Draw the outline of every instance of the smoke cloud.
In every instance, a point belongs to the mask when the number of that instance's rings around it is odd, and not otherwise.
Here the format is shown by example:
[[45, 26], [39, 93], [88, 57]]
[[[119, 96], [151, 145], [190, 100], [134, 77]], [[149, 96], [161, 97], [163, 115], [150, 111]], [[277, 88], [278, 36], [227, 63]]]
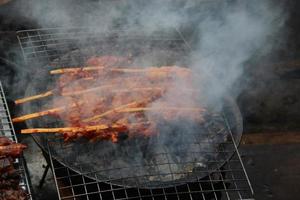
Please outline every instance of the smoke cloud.
[[[270, 0], [254, 0], [200, 1], [192, 0], [184, 1], [180, 0], [124, 1], [80, 1], [76, 0], [62, 1], [57, 0], [49, 1], [40, 1], [32, 0], [23, 2], [22, 8], [16, 7], [21, 15], [36, 22], [40, 26], [44, 28], [51, 27], [88, 27], [96, 33], [109, 32], [114, 26], [121, 24], [129, 33], [133, 34], [142, 32], [149, 35], [161, 31], [180, 32], [190, 50], [185, 60], [186, 66], [199, 75], [192, 81], [194, 85], [206, 93], [207, 102], [213, 102], [228, 94], [238, 95], [241, 87], [233, 88], [234, 83], [243, 76], [243, 67], [251, 58], [263, 56], [273, 50], [273, 46], [270, 42], [272, 38], [280, 36], [280, 31], [285, 19], [284, 11], [279, 5]], [[169, 133], [172, 137], [166, 136], [154, 146], [146, 150], [156, 155], [167, 151], [158, 152], [166, 146], [170, 149], [172, 163], [184, 158], [190, 159], [188, 151], [193, 150], [192, 146], [187, 146], [186, 144], [193, 145], [191, 139], [198, 128], [190, 124], [178, 123], [175, 128], [181, 133], [173, 135]], [[148, 165], [143, 161], [144, 155], [133, 149], [132, 155], [124, 155], [122, 150], [115, 150], [123, 147], [108, 143], [107, 151], [117, 152], [115, 162], [108, 163], [112, 167], [127, 164], [129, 169], [133, 159], [139, 166]], [[164, 102], [170, 102], [174, 107], [181, 106], [183, 101], [188, 105], [190, 97], [175, 96], [185, 85], [180, 82], [164, 96]], [[148, 57], [138, 58], [132, 62], [136, 64], [143, 63], [144, 65], [149, 64], [154, 60], [159, 60], [159, 54], [152, 54]], [[207, 144], [194, 147], [194, 151], [205, 152], [214, 152], [213, 147]], [[86, 151], [77, 157], [79, 163], [88, 161]], [[206, 155], [197, 155], [196, 161], [202, 166]], [[199, 141], [209, 140], [203, 135], [198, 136]], [[186, 166], [179, 167], [174, 171], [182, 172]], [[160, 107], [159, 101], [153, 103], [153, 107]], [[226, 137], [222, 135], [218, 142], [222, 142]], [[101, 156], [95, 160], [95, 164], [101, 161]], [[177, 156], [180, 151], [186, 152], [181, 156]], [[93, 151], [99, 155], [103, 151]], [[149, 173], [144, 170], [142, 174]], [[164, 161], [156, 160], [156, 162], [165, 162]], [[167, 129], [166, 132], [174, 132]], [[184, 133], [192, 137], [187, 137]], [[165, 173], [169, 173], [168, 169]], [[95, 148], [98, 148], [96, 143]], [[129, 172], [124, 172], [123, 175]]]
[[218, 96], [226, 94], [231, 88], [234, 83], [243, 73], [243, 67], [249, 59], [254, 56], [258, 57], [270, 52], [272, 49], [270, 42], [272, 37], [278, 37], [279, 31], [284, 22], [284, 17], [280, 8], [270, 4], [270, 1], [237, 1], [236, 3], [224, 5], [218, 14], [214, 15], [209, 15], [197, 25], [199, 35], [195, 49], [192, 53], [191, 60], [192, 64], [192, 68], [200, 73], [204, 73], [204, 77], [211, 79], [213, 84], [211, 90]]
[[[84, 1], [72, 0], [58, 1], [60, 0], [46, 1], [29, 0], [24, 1], [20, 0], [20, 3], [16, 4], [14, 10], [20, 15], [35, 22], [41, 27], [45, 28], [52, 27], [89, 27], [96, 32], [108, 32], [111, 28], [117, 24], [121, 24], [131, 33], [141, 32], [148, 34], [163, 30], [179, 30], [188, 42], [192, 49], [188, 59], [189, 67], [202, 76], [201, 80], [196, 84], [201, 85], [209, 80], [212, 84], [210, 87], [210, 92], [218, 96], [222, 96], [231, 90], [234, 83], [243, 73], [243, 66], [251, 57], [266, 54], [272, 51], [272, 38], [280, 36], [280, 30], [285, 20], [284, 11], [281, 4], [275, 1], [267, 0], [263, 1], [257, 0], [248, 1], [242, 0], [213, 1], [206, 0], [198, 1], [190, 0], [186, 1], [178, 0], [166, 0], [162, 1], [158, 0], [148, 1], [138, 0], [120, 1], [116, 0], [112, 1]], [[238, 90], [241, 88], [234, 88]]]

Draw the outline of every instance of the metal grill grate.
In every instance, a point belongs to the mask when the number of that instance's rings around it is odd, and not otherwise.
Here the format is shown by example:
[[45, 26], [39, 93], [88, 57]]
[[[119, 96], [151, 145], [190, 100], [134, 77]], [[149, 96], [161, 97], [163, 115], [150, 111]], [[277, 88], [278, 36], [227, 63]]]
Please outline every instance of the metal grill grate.
[[[54, 28], [50, 29], [38, 29], [22, 31], [17, 32], [18, 41], [19, 41], [25, 62], [32, 64], [50, 64], [55, 65], [54, 60], [69, 52], [79, 48], [84, 49], [85, 46], [98, 44], [107, 41], [111, 41], [112, 38], [117, 39], [121, 36], [122, 39], [139, 41], [140, 45], [152, 45], [146, 42], [148, 41], [162, 43], [160, 48], [169, 48], [182, 50], [182, 43], [188, 44], [178, 35], [174, 36], [174, 32], [154, 33], [145, 37], [135, 33], [127, 33], [126, 30], [118, 29], [112, 31], [99, 33], [94, 31], [90, 28]], [[68, 57], [59, 61], [59, 67], [69, 67], [75, 64], [79, 64], [77, 60], [73, 61]], [[118, 48], [112, 44], [103, 44], [105, 47], [93, 51], [97, 52], [111, 50], [115, 50]], [[76, 56], [81, 60], [85, 60], [84, 54], [81, 50]]]
[[51, 164], [58, 189], [59, 194], [61, 199], [69, 200], [74, 199], [112, 199], [117, 200], [138, 199], [145, 200], [149, 199], [154, 200], [186, 200], [231, 199], [250, 199], [252, 196], [252, 190], [240, 159], [238, 152], [236, 151], [234, 156], [221, 168], [213, 171], [203, 178], [200, 178], [194, 181], [171, 187], [152, 189], [141, 189], [138, 187], [126, 187], [125, 182], [122, 186], [114, 184], [115, 179], [110, 179], [99, 181], [99, 177], [95, 176], [95, 172], [89, 174], [87, 173], [79, 173], [75, 172], [69, 168], [65, 167], [56, 161], [52, 159]]
[[[65, 166], [65, 163], [70, 163], [67, 156], [58, 162], [53, 158], [62, 155], [66, 155], [72, 148], [68, 150], [68, 146], [62, 145], [60, 139], [54, 136], [47, 136], [42, 146], [49, 152], [51, 165], [60, 199], [101, 199], [105, 200], [108, 199], [119, 200], [123, 199], [160, 200], [176, 199], [180, 200], [217, 199], [251, 199], [254, 195], [248, 178], [246, 173], [235, 142], [236, 137], [230, 131], [236, 128], [231, 126], [223, 116], [219, 116], [222, 123], [222, 129], [221, 134], [214, 136], [216, 130], [208, 131], [204, 138], [211, 145], [216, 145], [210, 137], [220, 137], [224, 139], [217, 142], [217, 149], [208, 149], [206, 153], [214, 155], [217, 152], [220, 156], [214, 158], [210, 158], [206, 163], [214, 163], [213, 168], [209, 165], [204, 165], [196, 169], [197, 175], [190, 179], [183, 180], [176, 182], [176, 179], [172, 185], [168, 185], [157, 188], [146, 189], [144, 184], [141, 188], [140, 180], [135, 177], [126, 177], [116, 178], [110, 171], [118, 172], [115, 168], [98, 171], [93, 170], [87, 171], [82, 163], [73, 163], [70, 168]], [[53, 67], [64, 67], [77, 66], [83, 63], [90, 55], [85, 53], [84, 47], [92, 45], [99, 42], [102, 48], [92, 49], [91, 55], [95, 55], [100, 52], [113, 52], [121, 47], [112, 42], [111, 38], [121, 40], [119, 37], [121, 32], [122, 39], [138, 41], [139, 45], [154, 46], [167, 50], [171, 48], [173, 52], [182, 52], [179, 54], [166, 54], [171, 59], [180, 55], [189, 49], [187, 44], [181, 34], [177, 31], [165, 34], [159, 33], [144, 38], [137, 35], [127, 34], [121, 30], [107, 34], [91, 32], [87, 29], [74, 28], [70, 29], [45, 29], [18, 31], [18, 39], [26, 62], [31, 65], [35, 65], [38, 67], [50, 65]], [[203, 148], [201, 152], [188, 152], [197, 156], [204, 153]], [[161, 163], [170, 167], [174, 162]], [[57, 149], [57, 144], [62, 147], [58, 153]], [[186, 172], [180, 171], [178, 173], [188, 175]], [[139, 168], [130, 168], [131, 172]], [[128, 42], [126, 48], [121, 51], [128, 50]], [[159, 156], [167, 154], [165, 151], [164, 154], [158, 153]], [[129, 186], [128, 185], [128, 179], [131, 179]], [[169, 174], [173, 175], [171, 168]], [[204, 145], [200, 141], [199, 146]], [[115, 45], [114, 49], [109, 47]], [[109, 43], [107, 47], [106, 40]], [[213, 129], [219, 127], [210, 127]], [[227, 159], [232, 155], [230, 160]]]
[[[17, 139], [11, 120], [5, 96], [1, 82], [0, 83], [0, 134], [1, 136], [5, 136], [10, 139], [18, 143]], [[17, 170], [20, 174], [21, 178], [20, 179], [20, 183], [21, 188], [25, 190], [28, 195], [30, 200], [32, 199], [31, 191], [28, 176], [29, 178], [24, 158], [22, 155], [21, 157], [16, 159], [14, 163]]]

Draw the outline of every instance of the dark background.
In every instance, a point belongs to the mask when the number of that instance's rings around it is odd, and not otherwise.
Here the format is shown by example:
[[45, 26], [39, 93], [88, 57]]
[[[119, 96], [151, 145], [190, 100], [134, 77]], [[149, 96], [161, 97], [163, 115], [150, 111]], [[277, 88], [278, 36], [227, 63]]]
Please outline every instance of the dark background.
[[[299, 194], [300, 180], [300, 95], [300, 1], [294, 0], [286, 0], [284, 6], [288, 14], [282, 38], [278, 38], [274, 42], [279, 43], [280, 48], [276, 49], [270, 54], [245, 66], [244, 75], [237, 81], [233, 87], [243, 85], [243, 91], [238, 95], [237, 100], [244, 119], [244, 137], [240, 146], [243, 157], [248, 173], [256, 194], [256, 199], [297, 199]], [[23, 66], [21, 54], [16, 37], [15, 31], [23, 29], [38, 28], [39, 26], [29, 17], [20, 17], [17, 12], [20, 8], [26, 10], [26, 7], [22, 7], [22, 0], [16, 0], [0, 6], [0, 79], [10, 102], [16, 94], [16, 88], [11, 87], [18, 77], [15, 76], [17, 67]], [[33, 185], [37, 184], [42, 172], [42, 164], [41, 157], [33, 158], [28, 156], [29, 167], [35, 167], [32, 173]], [[47, 178], [47, 183], [43, 189], [34, 188], [39, 197], [48, 192], [55, 197], [55, 191], [51, 186], [51, 174]], [[36, 151], [38, 147], [31, 147], [30, 151]], [[30, 141], [26, 137], [23, 141]], [[11, 106], [12, 112], [14, 112], [13, 106]], [[192, 29], [186, 28], [192, 32]], [[51, 199], [55, 198], [50, 196]]]

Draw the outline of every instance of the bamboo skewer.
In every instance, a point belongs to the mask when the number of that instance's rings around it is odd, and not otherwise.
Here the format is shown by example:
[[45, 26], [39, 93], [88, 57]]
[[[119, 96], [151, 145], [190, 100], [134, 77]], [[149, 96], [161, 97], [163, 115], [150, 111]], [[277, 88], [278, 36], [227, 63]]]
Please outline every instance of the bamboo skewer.
[[[102, 66], [86, 66], [88, 67], [83, 67], [67, 68], [51, 70], [50, 73], [50, 74], [54, 75], [55, 74], [74, 73], [90, 71], [97, 71], [106, 70], [112, 72], [135, 73], [148, 72], [167, 72], [161, 69], [163, 68], [161, 68], [152, 66], [143, 68], [133, 67], [129, 68], [123, 67], [113, 68], [109, 68]], [[174, 68], [171, 66], [164, 66], [166, 67], [170, 67], [171, 71], [175, 69], [176, 70], [178, 70], [178, 68]], [[180, 68], [180, 70], [185, 71], [191, 71], [187, 68]]]
[[[86, 67], [68, 68], [52, 70], [51, 69], [50, 74], [59, 74], [70, 73], [74, 73], [82, 71], [86, 71], [105, 70], [103, 69], [108, 70], [114, 72], [134, 73], [149, 72], [155, 72], [157, 76], [160, 73], [164, 74], [168, 74], [171, 71], [178, 71], [178, 70], [187, 72], [191, 72], [190, 69], [186, 68], [173, 67], [171, 66], [153, 67], [153, 66], [145, 68], [121, 68], [123, 67], [115, 68], [109, 68], [102, 66], [88, 66]], [[15, 101], [16, 105], [20, 104], [34, 100], [50, 96], [54, 94], [54, 90], [50, 90], [50, 91], [32, 96], [19, 99]], [[84, 79], [88, 80], [92, 80], [95, 78], [91, 77], [86, 77]], [[91, 89], [90, 89], [85, 92], [93, 91], [95, 90]], [[66, 91], [65, 95], [71, 94], [67, 92]], [[80, 90], [77, 94], [81, 94]], [[96, 90], [100, 88], [94, 88]], [[81, 92], [85, 93], [84, 91]]]
[[[48, 91], [47, 91], [43, 93], [27, 97], [15, 100], [15, 104], [17, 105], [31, 101], [39, 99], [46, 97], [51, 96], [55, 94], [55, 90], [50, 90]], [[92, 77], [84, 77], [83, 80], [90, 81], [90, 80], [94, 80], [96, 78]]]
[[[128, 72], [157, 72], [165, 74], [165, 73], [169, 74], [167, 72], [158, 68], [154, 67], [150, 68], [140, 69], [137, 68], [129, 69], [124, 68], [114, 69], [110, 69], [111, 71]], [[53, 95], [55, 93], [54, 90], [50, 90], [50, 91], [32, 96], [27, 97], [16, 100], [15, 102], [17, 105], [20, 104], [31, 101], [39, 99]], [[106, 89], [112, 87], [111, 85], [106, 85], [108, 86], [103, 86], [91, 88], [79, 91], [65, 92], [61, 94], [63, 96], [67, 96], [78, 95], [103, 89]], [[85, 68], [65, 68], [67, 69], [62, 69], [54, 70], [50, 71], [50, 73], [55, 74], [66, 73], [84, 70]], [[96, 67], [85, 67], [88, 69], [86, 69], [87, 71], [91, 70], [95, 70]], [[134, 89], [132, 90], [128, 90], [124, 89], [126, 90], [118, 90], [121, 92], [127, 92], [134, 91]], [[145, 90], [152, 90], [148, 88], [143, 89], [141, 88], [139, 89], [135, 89], [136, 91]], [[86, 77], [83, 79], [88, 80], [92, 80], [95, 78], [91, 77]], [[189, 71], [189, 69], [185, 69], [183, 70]], [[116, 92], [118, 91], [117, 89]]]
[[[86, 89], [77, 91], [65, 92], [61, 93], [62, 96], [72, 96], [79, 95], [87, 93], [101, 90], [108, 89], [113, 87], [113, 85], [104, 85], [106, 86], [102, 86]], [[15, 103], [17, 104], [21, 104], [30, 101], [35, 100], [53, 95], [54, 94], [54, 90], [51, 90], [44, 93], [16, 100]], [[123, 89], [113, 90], [110, 92], [116, 92], [114, 93], [123, 92], [133, 92], [144, 91], [161, 90], [163, 93], [164, 89], [163, 88], [157, 87], [140, 87], [142, 88]], [[189, 89], [188, 88], [184, 90], [192, 91], [196, 91], [197, 90]]]
[[[47, 91], [43, 93], [27, 97], [15, 100], [15, 104], [17, 105], [25, 103], [31, 101], [43, 98], [54, 95], [55, 94], [55, 90], [50, 90], [48, 91]], [[94, 78], [92, 77], [86, 77], [82, 79], [86, 80], [94, 80]], [[70, 95], [72, 93], [77, 93], [75, 92], [65, 92], [66, 96]], [[78, 93], [80, 94], [81, 92], [79, 91]], [[60, 93], [58, 92], [57, 92], [58, 94]], [[92, 89], [91, 91], [93, 91]]]
[[[115, 68], [109, 68], [101, 66], [86, 66], [88, 67], [84, 67], [68, 68], [52, 70], [51, 69], [50, 74], [54, 75], [55, 74], [75, 73], [84, 72], [93, 71], [97, 71], [106, 70], [112, 72], [122, 72], [126, 73], [141, 72], [145, 72], [150, 70], [148, 69], [130, 68], [125, 68], [121, 67]], [[150, 69], [154, 70], [153, 69], [152, 66]]]
[[[60, 132], [58, 133], [69, 132], [88, 132], [93, 131], [114, 130], [125, 130], [127, 129], [125, 125], [121, 125], [115, 124], [111, 126], [109, 126], [104, 124], [102, 125], [91, 126], [81, 127], [74, 127], [54, 128], [41, 128], [25, 129], [21, 130], [22, 135], [23, 134], [38, 133], [53, 133]], [[104, 113], [100, 115], [106, 115], [113, 112], [118, 112], [122, 113], [127, 112], [134, 112], [153, 111], [186, 111], [203, 112], [206, 110], [202, 108], [192, 107], [185, 107], [181, 108], [173, 107], [153, 108], [145, 107], [143, 108], [120, 108], [111, 110]], [[124, 107], [129, 106], [134, 104], [137, 102], [134, 102], [129, 104], [121, 106]], [[100, 116], [97, 116], [96, 116], [92, 118], [96, 118]]]
[[[78, 91], [64, 92], [60, 95], [65, 96], [71, 96], [80, 95], [91, 92], [105, 90], [105, 89], [109, 89], [113, 87], [113, 85], [105, 85], [103, 86], [102, 86], [86, 89]], [[140, 88], [122, 89], [112, 90], [109, 92], [118, 93], [131, 92], [148, 91], [158, 90], [163, 91], [163, 89], [159, 87], [142, 87]]]
[[[79, 95], [87, 93], [101, 90], [108, 89], [113, 87], [113, 85], [104, 85], [106, 86], [102, 86], [86, 89], [77, 91], [65, 92], [61, 93], [62, 96], [72, 96]], [[50, 96], [54, 94], [54, 90], [51, 90], [37, 95], [26, 97], [21, 99], [15, 100], [15, 104], [20, 104], [34, 100], [35, 100]], [[156, 90], [164, 90], [161, 88], [155, 88], [147, 87], [145, 88], [139, 88], [127, 89], [113, 90], [113, 92], [128, 92], [137, 91]]]
[[122, 89], [113, 90], [111, 91], [115, 93], [119, 93], [126, 92], [124, 93], [128, 92], [132, 92], [145, 91], [154, 91], [152, 90], [164, 91], [164, 89], [160, 87], [142, 87], [138, 88], [124, 89]]
[[[63, 99], [71, 99], [79, 102], [84, 101], [88, 103], [84, 106], [88, 106], [92, 109], [86, 109], [86, 113], [84, 107], [78, 111], [77, 109], [71, 110], [72, 106], [78, 106], [79, 103], [67, 105], [46, 110], [17, 117], [12, 120], [14, 122], [19, 122], [61, 112], [71, 111], [69, 115], [62, 115], [61, 118], [67, 121], [70, 127], [51, 128], [39, 128], [25, 129], [21, 130], [21, 134], [44, 133], [59, 133], [63, 134], [65, 141], [83, 137], [98, 139], [108, 139], [114, 142], [118, 141], [118, 134], [123, 133], [130, 135], [138, 134], [151, 135], [156, 133], [156, 125], [157, 121], [153, 118], [143, 114], [143, 112], [148, 112], [161, 113], [164, 121], [178, 119], [173, 117], [175, 112], [182, 113], [182, 118], [188, 118], [191, 113], [192, 120], [201, 120], [201, 113], [206, 110], [197, 104], [192, 104], [196, 106], [178, 107], [164, 102], [161, 107], [151, 107], [149, 104], [162, 96], [172, 88], [180, 92], [183, 96], [193, 94], [197, 91], [189, 80], [191, 73], [190, 69], [173, 66], [162, 66], [160, 67], [150, 66], [146, 68], [128, 67], [119, 67], [121, 66], [110, 67], [99, 65], [88, 65], [90, 66], [84, 67], [68, 68], [51, 70], [49, 74], [67, 74], [60, 77], [59, 88], [29, 97], [16, 100], [16, 104], [19, 104], [53, 95], [58, 96]], [[174, 78], [179, 78], [188, 83], [186, 88], [182, 89], [178, 89], [172, 82]], [[132, 123], [132, 114], [136, 119], [136, 123]], [[93, 82], [83, 82], [83, 80], [96, 80]], [[99, 97], [107, 99], [104, 101], [100, 102]], [[71, 85], [75, 80], [80, 80]], [[105, 113], [94, 113], [100, 111]], [[126, 94], [133, 93], [133, 96]], [[90, 73], [80, 73], [82, 72], [92, 72]], [[105, 107], [110, 108], [105, 111]], [[86, 116], [90, 117], [82, 120]], [[148, 121], [153, 119], [153, 123]], [[161, 121], [161, 118], [156, 119]]]
[[113, 113], [115, 113], [119, 110], [121, 110], [128, 107], [136, 105], [134, 106], [136, 106], [145, 104], [150, 102], [154, 100], [151, 98], [147, 98], [143, 100], [138, 102], [136, 101], [123, 105], [121, 105], [115, 108], [113, 108], [101, 114], [97, 115], [94, 116], [83, 120], [83, 122], [88, 122], [96, 120]]
[[113, 85], [105, 85], [103, 86], [102, 86], [91, 88], [86, 89], [77, 91], [66, 92], [62, 92], [61, 95], [64, 96], [72, 96], [79, 95], [91, 92], [105, 90], [103, 89], [108, 89], [113, 87]]
[[[15, 123], [22, 122], [27, 120], [36, 118], [41, 117], [47, 115], [55, 114], [66, 110], [68, 107], [69, 106], [62, 106], [60, 107], [54, 108], [43, 111], [37, 112], [36, 113], [32, 113], [18, 117], [12, 119], [13, 122]], [[70, 107], [71, 108], [75, 107], [79, 105], [81, 105], [81, 103], [73, 103]]]
[[205, 110], [206, 109], [195, 107], [184, 107], [180, 108], [176, 107], [156, 107], [158, 108], [152, 107], [146, 107], [142, 108], [139, 107], [135, 108], [125, 108], [115, 111], [117, 112], [124, 113], [131, 112], [135, 112], [152, 111], [183, 111], [200, 112], [204, 112]]
[[120, 125], [114, 124], [110, 126], [105, 124], [101, 124], [101, 125], [90, 126], [80, 127], [72, 127], [54, 128], [41, 128], [23, 129], [21, 130], [21, 134], [43, 133], [59, 133], [72, 132], [76, 133], [77, 132], [85, 132], [98, 131], [113, 130], [120, 131], [124, 131], [128, 128], [123, 125]]
[[87, 66], [89, 67], [84, 67], [68, 68], [58, 69], [52, 70], [51, 69], [50, 74], [54, 75], [55, 74], [73, 73], [75, 73], [83, 71], [90, 71], [101, 70], [105, 68], [104, 66]]
[[43, 116], [57, 113], [62, 111], [66, 109], [66, 107], [57, 107], [59, 108], [55, 108], [47, 110], [34, 113], [29, 114], [14, 118], [11, 120], [15, 123], [22, 122], [27, 120], [32, 119]]
[[34, 100], [35, 100], [46, 97], [50, 96], [54, 94], [54, 92], [55, 91], [51, 90], [40, 94], [28, 97], [23, 98], [16, 100], [15, 99], [15, 104], [18, 104], [16, 105], [20, 104]]
[[185, 107], [185, 108], [170, 107], [158, 108], [127, 108], [134, 105], [138, 103], [137, 102], [133, 102], [125, 105], [123, 105], [118, 107], [107, 111], [99, 115], [94, 116], [90, 118], [83, 120], [83, 122], [90, 122], [96, 120], [113, 113], [123, 113], [134, 112], [153, 111], [157, 110], [158, 111], [167, 110], [174, 111], [190, 111], [199, 112], [203, 112], [206, 110], [202, 108]]
[[136, 103], [138, 102], [131, 102], [131, 103], [123, 105], [117, 107], [107, 111], [101, 114], [93, 116], [94, 117], [88, 118], [83, 120], [83, 122], [90, 122], [101, 118], [108, 115], [116, 112], [121, 109], [134, 105], [138, 104]]
[[[140, 112], [150, 110], [155, 110], [156, 108], [131, 108], [125, 109], [123, 108], [137, 104], [137, 102], [132, 102], [134, 103], [127, 104], [108, 111], [99, 115], [83, 120], [83, 122], [88, 122], [93, 121], [100, 118], [112, 113], [117, 112]], [[55, 108], [39, 112], [33, 113], [18, 117], [14, 118], [13, 121], [14, 123], [21, 122], [43, 116], [53, 114], [64, 111], [67, 107], [66, 106], [62, 106], [62, 107]], [[115, 90], [111, 91], [116, 93], [121, 92], [148, 91], [157, 90], [163, 91], [163, 89], [158, 87], [156, 88], [147, 87], [145, 88], [141, 88], [125, 89]], [[83, 94], [87, 92], [92, 92], [96, 90], [104, 89], [112, 87], [110, 86], [112, 85], [108, 85], [106, 86], [96, 87], [91, 89], [74, 92], [65, 93], [61, 94], [65, 96], [74, 95], [78, 95]], [[159, 110], [185, 110], [190, 111], [188, 110], [195, 111], [200, 111], [195, 108], [184, 108], [168, 107], [166, 108], [157, 108], [158, 111]], [[70, 106], [73, 107], [77, 105], [75, 105]]]

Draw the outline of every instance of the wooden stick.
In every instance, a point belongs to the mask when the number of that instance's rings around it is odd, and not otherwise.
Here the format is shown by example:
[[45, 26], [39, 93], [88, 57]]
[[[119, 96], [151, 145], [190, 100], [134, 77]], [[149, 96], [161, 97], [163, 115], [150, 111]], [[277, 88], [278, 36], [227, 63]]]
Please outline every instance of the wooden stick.
[[[76, 91], [68, 92], [64, 92], [60, 95], [65, 96], [72, 96], [79, 95], [91, 92], [98, 91], [99, 91], [112, 88], [115, 85], [103, 85], [105, 86], [101, 86], [87, 89]], [[131, 92], [148, 91], [158, 90], [163, 91], [163, 88], [157, 87], [142, 87], [140, 88], [122, 89], [111, 90], [110, 92], [117, 93]]]
[[[155, 71], [164, 73], [167, 72], [163, 69], [156, 67], [149, 67], [147, 68], [112, 68], [108, 69], [111, 71], [122, 72], [134, 73], [141, 72], [155, 72]], [[90, 66], [92, 67], [76, 68], [69, 68], [53, 70], [50, 71], [51, 74], [58, 74], [75, 72], [82, 71], [86, 71], [99, 70], [105, 68], [102, 66]], [[16, 100], [15, 102], [17, 105], [20, 104], [34, 100], [50, 96], [54, 94], [54, 93], [53, 89], [49, 91], [36, 95], [23, 98]], [[89, 89], [79, 91], [71, 92], [67, 92], [63, 93], [63, 97], [64, 96], [76, 95], [94, 91], [105, 88], [105, 86], [99, 86], [101, 87], [97, 87]], [[180, 68], [180, 70], [189, 71], [191, 71], [189, 69], [185, 68]], [[94, 78], [87, 77], [84, 79], [91, 80]], [[179, 69], [178, 67], [176, 68], [168, 67], [171, 69]]]
[[90, 71], [100, 71], [105, 69], [106, 70], [113, 72], [142, 72], [146, 71], [145, 69], [131, 68], [133, 69], [127, 68], [109, 68], [101, 66], [87, 66], [87, 67], [69, 68], [60, 69], [52, 70], [51, 69], [50, 74], [54, 75], [55, 74], [73, 73], [85, 72]]
[[52, 70], [51, 69], [50, 74], [58, 74], [71, 73], [75, 73], [83, 71], [91, 71], [102, 70], [106, 67], [102, 66], [87, 66], [89, 67], [84, 67], [80, 68], [82, 67], [71, 68], [67, 68]]
[[52, 90], [48, 91], [47, 92], [36, 95], [23, 98], [16, 100], [15, 99], [15, 104], [18, 104], [16, 105], [20, 104], [34, 100], [50, 96], [54, 94], [54, 91]]
[[115, 113], [119, 110], [123, 110], [121, 109], [126, 108], [132, 106], [145, 105], [150, 102], [153, 101], [153, 98], [149, 97], [151, 98], [142, 99], [144, 100], [138, 102], [136, 101], [123, 105], [117, 107], [109, 110], [101, 114], [93, 116], [94, 117], [88, 118], [83, 120], [83, 122], [88, 122], [96, 120], [113, 113]]
[[34, 113], [29, 114], [14, 118], [11, 120], [15, 123], [22, 122], [27, 120], [32, 119], [43, 116], [57, 113], [62, 111], [66, 109], [65, 105], [64, 107], [60, 107], [47, 110]]
[[151, 107], [146, 107], [142, 108], [126, 108], [115, 111], [118, 112], [122, 113], [131, 112], [135, 112], [152, 111], [183, 111], [200, 112], [204, 112], [205, 110], [204, 108], [194, 107], [181, 107], [183, 108], [175, 107], [159, 107], [155, 108]]
[[164, 89], [160, 87], [141, 87], [139, 88], [123, 89], [119, 89], [113, 90], [111, 91], [115, 93], [119, 93], [126, 92], [124, 93], [128, 92], [132, 92], [145, 91], [154, 91], [152, 90], [164, 91]]
[[101, 86], [87, 89], [77, 91], [65, 92], [61, 93], [62, 96], [71, 96], [85, 94], [85, 93], [97, 91], [111, 88], [114, 86], [112, 85], [103, 85], [105, 86]]
[[171, 69], [172, 70], [177, 70], [179, 69], [185, 71], [191, 71], [187, 68], [179, 67], [176, 68], [172, 66], [157, 67], [153, 66], [143, 68], [135, 67], [129, 68], [124, 67], [112, 68], [114, 67], [109, 68], [102, 66], [88, 66], [86, 67], [67, 68], [61, 69], [52, 70], [51, 69], [50, 74], [58, 74], [71, 73], [75, 73], [87, 71], [100, 71], [105, 69], [106, 70], [113, 72], [133, 73], [148, 72], [155, 71], [162, 72], [166, 72], [163, 70], [167, 67]]
[[[103, 85], [105, 86], [101, 86], [87, 89], [83, 90], [68, 92], [64, 92], [60, 95], [64, 96], [68, 96], [79, 95], [100, 90], [112, 88], [114, 86], [112, 85]], [[16, 100], [15, 102], [17, 105], [20, 104], [34, 100], [35, 100], [53, 95], [55, 91], [51, 90], [37, 95], [27, 97], [20, 99]], [[127, 89], [113, 90], [113, 92], [126, 92], [137, 91], [156, 90], [164, 90], [161, 88], [153, 88], [147, 87], [145, 88], [139, 88]]]
[[138, 103], [134, 101], [135, 102], [132, 102], [128, 104], [122, 105], [115, 108], [109, 110], [101, 114], [93, 116], [94, 117], [88, 118], [83, 120], [83, 122], [90, 122], [101, 118], [110, 114], [114, 113], [119, 110], [130, 106], [135, 105]]
[[65, 110], [69, 107], [72, 108], [82, 104], [83, 103], [74, 103], [70, 106], [63, 106], [55, 108], [50, 109], [43, 111], [38, 112], [29, 114], [14, 118], [11, 120], [15, 123], [22, 122], [27, 120], [32, 119], [39, 117], [46, 116], [44, 115], [49, 115], [61, 112]]
[[[51, 91], [47, 91], [43, 93], [32, 96], [27, 97], [16, 100], [15, 99], [15, 103], [16, 105], [20, 104], [34, 100], [40, 99], [46, 97], [53, 95], [55, 93], [54, 90], [49, 90]], [[84, 77], [83, 79], [87, 81], [90, 80], [94, 80], [94, 77]]]
[[[25, 121], [31, 119], [37, 118], [38, 117], [42, 117], [42, 116], [54, 114], [65, 111], [66, 109], [71, 108], [71, 109], [82, 105], [84, 103], [81, 101], [79, 101], [75, 103], [70, 104], [72, 105], [58, 107], [50, 109], [43, 111], [38, 112], [25, 115], [18, 117], [12, 119], [12, 121], [16, 123], [19, 122]], [[99, 99], [102, 101], [103, 99], [104, 98]]]
[[77, 132], [82, 132], [99, 131], [112, 130], [123, 131], [127, 129], [124, 125], [119, 125], [115, 124], [110, 126], [105, 124], [101, 124], [101, 125], [90, 126], [80, 127], [72, 127], [54, 128], [38, 128], [26, 129], [22, 129], [21, 132], [23, 134], [42, 133], [57, 133], [72, 132], [76, 133]]

